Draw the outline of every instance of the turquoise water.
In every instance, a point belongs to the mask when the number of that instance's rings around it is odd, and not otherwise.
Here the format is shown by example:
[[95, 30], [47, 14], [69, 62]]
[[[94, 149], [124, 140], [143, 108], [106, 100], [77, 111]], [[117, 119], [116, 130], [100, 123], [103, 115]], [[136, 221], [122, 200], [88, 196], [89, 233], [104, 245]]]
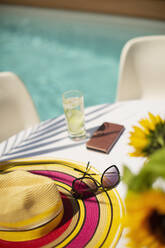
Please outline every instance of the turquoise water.
[[109, 102], [114, 102], [116, 94], [120, 53], [126, 41], [134, 37], [146, 35], [165, 34], [165, 22], [122, 17], [74, 12], [66, 12], [64, 11], [36, 9], [26, 7], [12, 7], [0, 6], [0, 71], [12, 71], [19, 75], [26, 85], [34, 101], [41, 119], [43, 120], [58, 116], [63, 113], [62, 102], [61, 96], [64, 91], [72, 89], [77, 89], [83, 91], [85, 98], [85, 106], [89, 106]]

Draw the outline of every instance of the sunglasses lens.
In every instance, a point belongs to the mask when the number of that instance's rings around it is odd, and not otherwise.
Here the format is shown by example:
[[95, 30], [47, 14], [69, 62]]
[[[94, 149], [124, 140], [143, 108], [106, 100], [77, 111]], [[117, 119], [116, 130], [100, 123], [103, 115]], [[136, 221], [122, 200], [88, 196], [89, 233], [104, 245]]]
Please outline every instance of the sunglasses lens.
[[76, 178], [73, 182], [72, 188], [73, 192], [77, 194], [82, 197], [87, 197], [91, 196], [94, 192], [96, 192], [98, 187], [97, 186], [95, 182], [95, 181], [90, 178], [86, 177], [83, 178], [77, 179]]
[[109, 189], [114, 187], [119, 183], [120, 179], [120, 177], [119, 172], [116, 166], [112, 166], [110, 167], [103, 173], [102, 180], [102, 184], [104, 188], [109, 188]]

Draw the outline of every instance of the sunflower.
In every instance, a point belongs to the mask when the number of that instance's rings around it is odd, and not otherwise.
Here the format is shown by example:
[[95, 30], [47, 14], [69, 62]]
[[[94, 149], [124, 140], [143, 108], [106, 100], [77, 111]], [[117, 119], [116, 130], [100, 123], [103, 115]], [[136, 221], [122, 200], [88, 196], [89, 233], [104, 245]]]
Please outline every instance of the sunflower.
[[149, 118], [141, 119], [139, 122], [139, 126], [133, 126], [133, 131], [130, 132], [130, 140], [129, 145], [133, 146], [134, 147], [134, 151], [129, 155], [133, 156], [137, 156], [135, 157], [142, 156], [147, 157], [152, 154], [157, 150], [161, 148], [161, 147], [165, 147], [165, 120], [164, 120], [158, 115], [154, 115], [150, 113], [149, 114]]
[[128, 232], [127, 233], [128, 242], [127, 247], [136, 248], [152, 247], [153, 248], [165, 248], [165, 193], [159, 191], [153, 190], [149, 190], [151, 191], [146, 191], [140, 194], [131, 192], [128, 193], [126, 199], [126, 204], [127, 214], [125, 218], [124, 224], [127, 228]]

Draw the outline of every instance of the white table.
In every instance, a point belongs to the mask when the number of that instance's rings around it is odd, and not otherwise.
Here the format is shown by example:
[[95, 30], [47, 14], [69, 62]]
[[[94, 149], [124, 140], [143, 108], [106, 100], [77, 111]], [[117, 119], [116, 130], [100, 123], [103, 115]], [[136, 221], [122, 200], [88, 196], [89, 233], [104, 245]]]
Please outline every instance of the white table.
[[[164, 119], [165, 115], [165, 101], [127, 101], [125, 102], [118, 102], [114, 104], [105, 104], [87, 108], [86, 111], [86, 128], [88, 133], [92, 134], [95, 129], [105, 121], [124, 125], [126, 129], [109, 154], [106, 154], [86, 149], [85, 144], [87, 140], [77, 141], [72, 141], [68, 136], [65, 123], [65, 119], [63, 115], [57, 118], [42, 122], [38, 125], [23, 131], [0, 144], [0, 160], [12, 159], [24, 157], [41, 156], [52, 157], [75, 160], [84, 163], [85, 166], [89, 160], [94, 167], [102, 172], [113, 163], [117, 165], [122, 175], [123, 164], [127, 164], [134, 173], [139, 170], [144, 160], [141, 158], [132, 158], [128, 156], [128, 152], [132, 149], [128, 144], [129, 138], [129, 132], [132, 128], [132, 126], [137, 124], [138, 120], [143, 117], [147, 117], [149, 111], [155, 114], [160, 114]], [[124, 199], [125, 187], [121, 182], [117, 188], [117, 189], [123, 199]], [[121, 240], [117, 247], [124, 247]]]

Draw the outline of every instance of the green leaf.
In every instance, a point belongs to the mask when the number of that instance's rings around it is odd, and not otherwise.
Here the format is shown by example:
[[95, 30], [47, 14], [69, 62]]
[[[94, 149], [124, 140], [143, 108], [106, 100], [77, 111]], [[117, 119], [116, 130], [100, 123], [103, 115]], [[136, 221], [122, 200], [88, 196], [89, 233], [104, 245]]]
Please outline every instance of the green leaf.
[[124, 184], [125, 182], [128, 186], [130, 183], [130, 182], [134, 176], [130, 169], [126, 166], [124, 166], [123, 169], [123, 178]]
[[142, 168], [140, 173], [150, 174], [154, 174], [154, 175], [156, 178], [161, 177], [165, 179], [165, 148], [163, 148], [157, 151], [150, 157], [149, 161], [145, 164], [143, 168]]
[[124, 168], [124, 173], [123, 180], [128, 186], [128, 188], [129, 190], [138, 192], [147, 190], [151, 188], [156, 179], [161, 177], [161, 178], [165, 179], [165, 148], [162, 148], [154, 153], [150, 158], [148, 162], [146, 163], [145, 164], [137, 175], [133, 174], [125, 165]]

